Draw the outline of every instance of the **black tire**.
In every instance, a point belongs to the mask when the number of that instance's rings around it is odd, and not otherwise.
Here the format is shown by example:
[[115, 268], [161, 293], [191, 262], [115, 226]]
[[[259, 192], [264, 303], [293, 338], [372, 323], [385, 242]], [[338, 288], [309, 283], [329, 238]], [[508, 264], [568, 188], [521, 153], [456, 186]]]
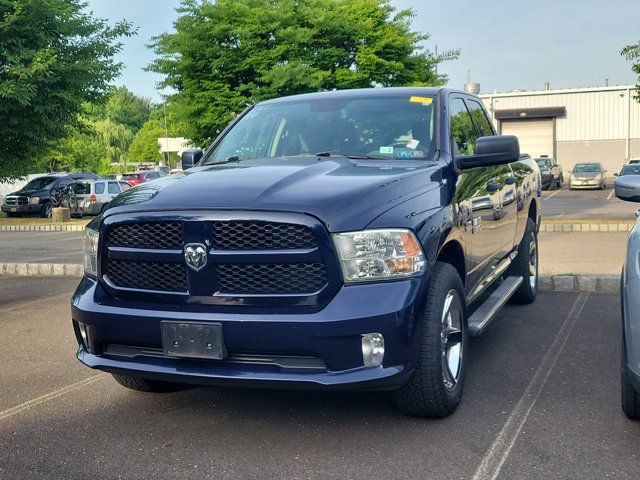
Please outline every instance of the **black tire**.
[[[411, 378], [398, 390], [394, 392], [394, 399], [399, 410], [408, 415], [435, 418], [443, 418], [453, 413], [459, 404], [463, 393], [468, 342], [465, 299], [462, 282], [455, 268], [449, 264], [437, 262], [435, 266], [429, 284], [425, 308], [422, 312], [421, 342], [417, 366]], [[446, 345], [459, 346], [459, 353], [455, 379], [446, 365], [449, 358], [445, 352]], [[450, 334], [443, 335], [443, 327], [445, 315], [445, 302], [451, 294], [450, 310], [451, 325], [459, 323], [459, 329], [450, 328]], [[447, 343], [451, 335], [452, 343]], [[456, 357], [452, 356], [454, 363]]]
[[621, 404], [623, 412], [629, 419], [636, 420], [640, 420], [640, 401], [639, 396], [630, 380], [626, 365], [626, 347], [623, 334], [623, 340], [621, 346]]
[[51, 218], [52, 214], [52, 210], [53, 206], [51, 202], [46, 202], [42, 207], [40, 214], [41, 218]]
[[136, 375], [118, 374], [111, 374], [117, 383], [129, 389], [142, 392], [155, 393], [166, 393], [178, 391], [188, 388], [189, 387], [183, 384], [147, 379]]
[[555, 183], [556, 188], [561, 188], [562, 186], [562, 179], [558, 179]]
[[[527, 218], [527, 224], [523, 238], [518, 248], [517, 256], [507, 271], [507, 276], [519, 276], [523, 277], [523, 283], [511, 298], [509, 302], [519, 304], [530, 304], [535, 300], [538, 288], [538, 273], [539, 257], [538, 242], [535, 222], [531, 218]], [[536, 255], [535, 256], [532, 263], [532, 255]]]

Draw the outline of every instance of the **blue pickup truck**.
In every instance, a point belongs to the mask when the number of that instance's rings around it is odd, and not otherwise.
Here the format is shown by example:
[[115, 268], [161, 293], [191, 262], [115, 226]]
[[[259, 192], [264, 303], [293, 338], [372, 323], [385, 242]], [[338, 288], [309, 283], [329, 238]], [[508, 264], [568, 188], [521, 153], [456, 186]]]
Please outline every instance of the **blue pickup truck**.
[[537, 293], [541, 179], [538, 167], [530, 157], [520, 154], [516, 136], [497, 136], [479, 99], [468, 93], [436, 88], [378, 88], [299, 95], [257, 103], [238, 116], [205, 151], [191, 150], [183, 154], [184, 173], [136, 186], [118, 196], [85, 230], [84, 275], [72, 299], [73, 326], [79, 345], [77, 358], [87, 366], [111, 373], [124, 387], [149, 392], [171, 391], [192, 384], [288, 388], [391, 390], [400, 411], [413, 415], [442, 418], [454, 412], [461, 399], [469, 357], [469, 337], [480, 335], [506, 302], [531, 303]]

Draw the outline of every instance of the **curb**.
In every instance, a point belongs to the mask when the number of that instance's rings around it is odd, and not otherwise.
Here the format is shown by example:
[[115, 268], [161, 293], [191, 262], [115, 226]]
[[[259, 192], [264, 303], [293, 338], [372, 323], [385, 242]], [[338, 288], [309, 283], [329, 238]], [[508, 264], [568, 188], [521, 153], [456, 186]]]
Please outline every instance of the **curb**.
[[83, 231], [85, 227], [84, 225], [4, 225], [0, 227], [0, 232], [69, 232], [67, 231], [79, 232]]
[[620, 293], [620, 276], [599, 276], [577, 275], [556, 275], [550, 276], [540, 275], [538, 287], [540, 291], [567, 292], [615, 293]]
[[636, 222], [614, 223], [542, 223], [540, 226], [540, 232], [620, 232], [628, 232], [632, 230]]
[[63, 264], [41, 263], [0, 263], [0, 275], [10, 276], [29, 277], [81, 277], [83, 274], [83, 265], [79, 264]]

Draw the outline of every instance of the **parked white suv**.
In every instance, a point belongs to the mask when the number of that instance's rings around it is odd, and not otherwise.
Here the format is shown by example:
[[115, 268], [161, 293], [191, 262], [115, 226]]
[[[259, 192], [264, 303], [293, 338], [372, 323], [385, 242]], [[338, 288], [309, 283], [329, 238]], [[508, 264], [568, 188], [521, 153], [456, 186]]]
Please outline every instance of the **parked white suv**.
[[75, 182], [70, 186], [77, 200], [77, 204], [72, 206], [72, 215], [82, 217], [82, 215], [96, 215], [100, 214], [108, 202], [123, 191], [132, 187], [125, 181], [121, 181], [106, 179], [98, 179], [94, 180], [83, 180]]

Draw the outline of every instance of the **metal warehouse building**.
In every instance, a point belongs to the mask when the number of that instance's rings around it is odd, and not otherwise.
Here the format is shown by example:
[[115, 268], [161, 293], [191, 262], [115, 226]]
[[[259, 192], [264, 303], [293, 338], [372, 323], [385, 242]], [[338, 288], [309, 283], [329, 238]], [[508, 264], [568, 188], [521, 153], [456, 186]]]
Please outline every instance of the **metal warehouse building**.
[[499, 133], [519, 136], [521, 152], [537, 157], [544, 155], [555, 157], [567, 173], [577, 162], [602, 162], [611, 177], [629, 158], [640, 157], [640, 103], [633, 98], [636, 93], [635, 86], [606, 87], [532, 91], [516, 91], [508, 93], [480, 94], [497, 128]]

